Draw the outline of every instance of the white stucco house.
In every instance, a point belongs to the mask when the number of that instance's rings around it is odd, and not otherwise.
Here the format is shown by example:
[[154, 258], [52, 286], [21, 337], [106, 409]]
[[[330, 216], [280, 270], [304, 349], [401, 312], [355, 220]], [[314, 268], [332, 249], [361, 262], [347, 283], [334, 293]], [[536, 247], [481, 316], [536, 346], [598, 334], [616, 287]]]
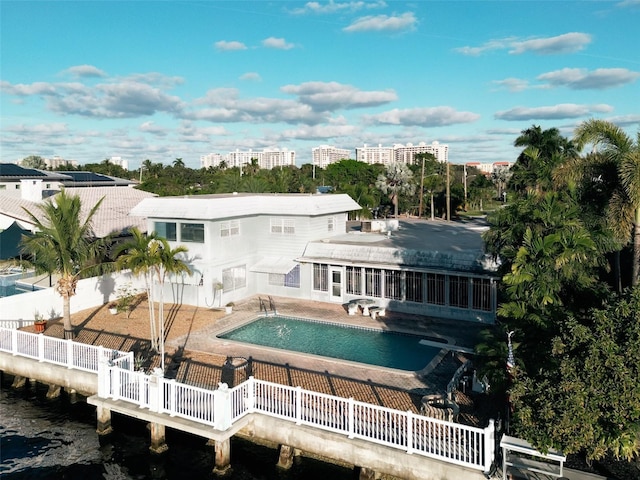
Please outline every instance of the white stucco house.
[[183, 245], [188, 248], [187, 261], [193, 272], [191, 276], [171, 280], [175, 300], [188, 304], [216, 307], [254, 295], [272, 295], [344, 304], [356, 299], [372, 299], [378, 305], [395, 311], [489, 323], [495, 322], [496, 298], [496, 268], [484, 253], [480, 235], [485, 226], [478, 224], [468, 225], [421, 221], [382, 222], [382, 228], [362, 228], [347, 221], [349, 212], [361, 209], [351, 197], [344, 194], [237, 194], [145, 198], [129, 214], [147, 218], [147, 229], [167, 238], [172, 246]]

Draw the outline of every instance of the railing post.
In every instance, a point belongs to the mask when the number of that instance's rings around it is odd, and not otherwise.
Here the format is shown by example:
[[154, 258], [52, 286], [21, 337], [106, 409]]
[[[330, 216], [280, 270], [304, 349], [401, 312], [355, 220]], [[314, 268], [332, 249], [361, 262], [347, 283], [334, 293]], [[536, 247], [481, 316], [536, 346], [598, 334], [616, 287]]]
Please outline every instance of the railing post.
[[355, 408], [353, 396], [348, 399], [348, 438], [350, 439], [354, 438], [355, 424]]
[[413, 442], [413, 419], [414, 415], [409, 409], [406, 416], [407, 420], [406, 436], [407, 448], [407, 453], [411, 455], [414, 451]]
[[218, 389], [214, 391], [214, 428], [223, 431], [231, 427], [232, 423], [232, 418], [231, 395], [228, 386], [224, 383], [218, 383]]
[[44, 351], [44, 334], [40, 333], [37, 338], [38, 340], [38, 361], [40, 362], [44, 362], [45, 358]]
[[247, 394], [247, 398], [245, 400], [245, 406], [250, 414], [251, 413], [255, 412], [255, 400], [256, 394], [255, 396], [256, 383], [254, 377], [250, 376], [248, 380], [247, 388], [246, 390]]
[[488, 426], [484, 430], [484, 473], [488, 474], [491, 469], [491, 466], [495, 458], [495, 423], [493, 419], [490, 419]]
[[98, 360], [98, 396], [101, 398], [108, 398], [109, 394], [109, 376], [108, 364], [106, 360], [102, 356]]
[[149, 398], [149, 402], [148, 406], [151, 411], [156, 412], [161, 412], [160, 405], [162, 405], [162, 391], [164, 390], [162, 370], [156, 369], [149, 377], [148, 388]]
[[74, 365], [73, 353], [73, 342], [71, 339], [67, 339], [66, 343], [67, 353], [67, 368], [72, 369]]
[[172, 379], [168, 381], [169, 389], [169, 413], [172, 417], [176, 415], [176, 384], [175, 379]]
[[121, 380], [120, 372], [118, 367], [110, 366], [109, 369], [112, 380], [111, 395], [114, 400], [118, 400], [120, 397], [120, 383], [121, 385], [120, 378]]
[[301, 413], [302, 407], [302, 388], [301, 386], [297, 386], [295, 392], [295, 413], [296, 425], [301, 425], [302, 411]]
[[11, 332], [11, 340], [12, 344], [11, 346], [12, 356], [16, 356], [18, 352], [18, 330], [14, 328]]

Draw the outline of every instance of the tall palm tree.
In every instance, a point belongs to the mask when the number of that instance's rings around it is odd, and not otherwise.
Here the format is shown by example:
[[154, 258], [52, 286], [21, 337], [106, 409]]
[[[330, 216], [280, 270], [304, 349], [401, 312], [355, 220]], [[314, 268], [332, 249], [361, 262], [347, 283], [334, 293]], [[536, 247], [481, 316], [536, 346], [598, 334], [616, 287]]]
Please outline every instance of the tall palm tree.
[[412, 181], [413, 175], [408, 166], [404, 163], [392, 162], [387, 167], [385, 173], [379, 175], [376, 181], [376, 187], [381, 190], [384, 194], [388, 194], [394, 206], [394, 217], [398, 218], [398, 212], [399, 196], [404, 194], [413, 195], [415, 189], [415, 185]]
[[631, 242], [633, 251], [632, 274], [632, 285], [637, 285], [640, 281], [640, 130], [635, 141], [618, 126], [608, 121], [592, 119], [579, 124], [574, 133], [574, 141], [581, 150], [586, 144], [591, 144], [594, 150], [605, 159], [613, 163], [617, 169], [619, 188], [615, 189], [610, 199], [607, 211], [607, 220], [610, 227], [619, 237], [626, 238], [625, 243]]
[[[144, 276], [147, 287], [150, 321], [151, 344], [152, 348], [161, 354], [161, 365], [164, 372], [164, 309], [163, 292], [165, 282], [168, 276], [191, 272], [186, 263], [180, 258], [182, 254], [187, 252], [187, 247], [181, 246], [172, 249], [168, 241], [154, 232], [147, 236], [136, 229], [132, 229], [132, 240], [119, 246], [116, 252], [119, 256], [116, 263], [119, 267], [129, 268], [135, 274]], [[156, 316], [155, 303], [157, 299], [158, 304], [158, 311]], [[155, 290], [157, 284], [157, 298]]]
[[42, 220], [29, 210], [24, 209], [38, 230], [32, 236], [24, 236], [21, 243], [23, 253], [29, 254], [38, 271], [59, 275], [56, 285], [56, 291], [63, 299], [63, 321], [65, 338], [73, 338], [74, 334], [71, 322], [70, 298], [75, 295], [78, 281], [82, 275], [89, 274], [91, 270], [98, 270], [100, 266], [100, 257], [105, 252], [108, 239], [96, 239], [92, 228], [91, 221], [104, 199], [99, 200], [91, 209], [86, 216], [83, 215], [81, 202], [78, 196], [67, 195], [64, 190], [54, 198], [38, 206], [42, 214]]

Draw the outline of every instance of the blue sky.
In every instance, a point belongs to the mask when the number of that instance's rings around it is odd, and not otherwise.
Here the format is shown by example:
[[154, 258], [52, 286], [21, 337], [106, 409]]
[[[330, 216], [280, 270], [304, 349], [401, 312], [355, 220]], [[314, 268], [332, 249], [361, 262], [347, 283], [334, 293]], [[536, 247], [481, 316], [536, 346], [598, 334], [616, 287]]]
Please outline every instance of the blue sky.
[[311, 147], [326, 144], [353, 150], [362, 144], [386, 145], [439, 141], [448, 144], [450, 161], [456, 163], [514, 161], [520, 151], [512, 146], [519, 132], [535, 124], [547, 128], [556, 127], [569, 138], [577, 124], [592, 117], [613, 121], [635, 136], [640, 124], [640, 0], [600, 1], [332, 1], [328, 2], [260, 1], [0, 1], [0, 160], [10, 163], [29, 155], [58, 156], [84, 163], [99, 162], [111, 156], [122, 156], [135, 169], [145, 158], [168, 165], [179, 156], [188, 167], [199, 168], [200, 154], [278, 147], [296, 151], [298, 165], [311, 162]]

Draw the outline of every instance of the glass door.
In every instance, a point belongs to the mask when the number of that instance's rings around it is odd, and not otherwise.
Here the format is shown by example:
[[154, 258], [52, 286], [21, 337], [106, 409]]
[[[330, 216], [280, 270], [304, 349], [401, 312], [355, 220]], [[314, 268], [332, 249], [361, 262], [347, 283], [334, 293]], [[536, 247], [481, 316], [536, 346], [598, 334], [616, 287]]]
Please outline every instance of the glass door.
[[335, 267], [330, 267], [330, 286], [329, 284], [330, 292], [330, 301], [335, 302], [342, 302], [342, 268]]

